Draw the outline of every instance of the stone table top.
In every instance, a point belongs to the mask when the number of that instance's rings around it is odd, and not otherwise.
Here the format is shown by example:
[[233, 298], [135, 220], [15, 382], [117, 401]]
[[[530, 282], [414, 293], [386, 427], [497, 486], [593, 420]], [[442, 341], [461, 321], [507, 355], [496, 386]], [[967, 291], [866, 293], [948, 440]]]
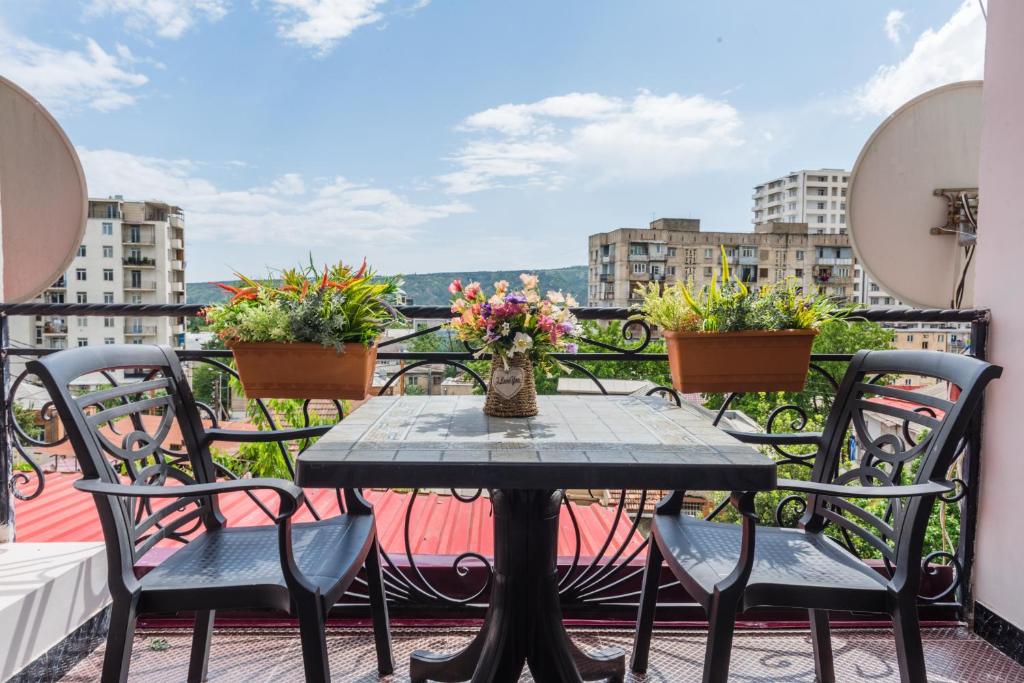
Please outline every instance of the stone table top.
[[688, 403], [679, 408], [660, 397], [608, 396], [538, 396], [539, 415], [528, 418], [497, 418], [483, 414], [484, 396], [405, 396], [371, 398], [297, 458], [296, 482], [305, 487], [564, 488], [631, 488], [713, 490], [765, 490], [775, 487], [775, 464], [771, 459], [713, 426], [708, 412]]

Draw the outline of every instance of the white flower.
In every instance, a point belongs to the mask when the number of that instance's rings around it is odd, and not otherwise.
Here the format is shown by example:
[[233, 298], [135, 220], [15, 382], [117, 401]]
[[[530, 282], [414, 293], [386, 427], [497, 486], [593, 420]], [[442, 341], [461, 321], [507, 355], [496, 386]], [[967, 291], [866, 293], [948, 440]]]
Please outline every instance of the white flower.
[[506, 322], [501, 325], [500, 331], [502, 336], [507, 336], [510, 332], [511, 328], [510, 327], [510, 323]]
[[521, 353], [526, 353], [533, 345], [533, 339], [529, 335], [522, 332], [517, 332], [513, 340], [512, 347], [512, 354]]

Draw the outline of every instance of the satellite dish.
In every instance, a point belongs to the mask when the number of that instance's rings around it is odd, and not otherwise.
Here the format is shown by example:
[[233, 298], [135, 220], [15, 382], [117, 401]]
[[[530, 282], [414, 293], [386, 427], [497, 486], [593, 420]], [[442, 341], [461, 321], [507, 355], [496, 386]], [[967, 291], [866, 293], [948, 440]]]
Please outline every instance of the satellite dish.
[[973, 291], [971, 260], [975, 244], [982, 112], [982, 81], [968, 81], [942, 86], [914, 98], [888, 117], [874, 132], [861, 151], [850, 177], [848, 217], [852, 243], [864, 266], [886, 291], [915, 306], [941, 308], [971, 306]]
[[5, 302], [22, 302], [34, 298], [64, 274], [75, 255], [86, 228], [88, 198], [84, 174], [74, 148], [56, 121], [39, 102], [13, 83], [0, 76], [0, 234], [2, 238], [2, 289], [0, 299]]

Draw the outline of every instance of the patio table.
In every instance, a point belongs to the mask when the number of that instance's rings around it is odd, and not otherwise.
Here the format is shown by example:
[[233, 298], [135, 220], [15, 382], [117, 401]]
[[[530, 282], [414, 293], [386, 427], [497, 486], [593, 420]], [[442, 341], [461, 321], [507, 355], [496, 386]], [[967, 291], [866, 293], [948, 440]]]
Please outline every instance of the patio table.
[[625, 654], [618, 647], [587, 654], [575, 647], [564, 630], [559, 602], [556, 548], [559, 512], [564, 488], [732, 490], [768, 490], [775, 486], [776, 474], [772, 460], [714, 427], [706, 412], [694, 405], [674, 406], [660, 397], [538, 396], [539, 415], [529, 418], [495, 418], [483, 414], [483, 396], [407, 396], [372, 398], [337, 425], [297, 459], [297, 484], [306, 487], [465, 488], [490, 490], [494, 514], [494, 562], [490, 601], [482, 629], [465, 649], [450, 656], [421, 651], [412, 654], [410, 674], [413, 681], [516, 681], [526, 663], [537, 681], [623, 680]]

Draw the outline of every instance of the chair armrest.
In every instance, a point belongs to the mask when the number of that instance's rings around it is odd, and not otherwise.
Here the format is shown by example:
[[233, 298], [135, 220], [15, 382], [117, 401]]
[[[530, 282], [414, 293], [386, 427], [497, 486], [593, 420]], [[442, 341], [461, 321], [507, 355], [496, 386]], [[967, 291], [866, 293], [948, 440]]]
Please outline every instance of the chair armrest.
[[93, 494], [147, 498], [173, 498], [206, 496], [238, 491], [271, 490], [277, 494], [280, 500], [279, 514], [275, 521], [291, 516], [297, 509], [304, 495], [303, 490], [295, 484], [282, 479], [266, 478], [251, 478], [201, 484], [188, 484], [177, 486], [158, 486], [115, 484], [102, 481], [98, 479], [79, 479], [73, 484], [76, 489]]
[[722, 430], [731, 436], [744, 443], [759, 445], [779, 446], [794, 445], [822, 445], [822, 433], [818, 432], [794, 433], [771, 433], [749, 432], [734, 430]]
[[254, 442], [287, 441], [324, 436], [334, 425], [322, 425], [309, 427], [263, 431], [232, 430], [217, 428], [206, 429], [206, 442], [216, 441], [239, 442]]
[[899, 498], [938, 495], [955, 491], [955, 486], [951, 482], [941, 481], [932, 481], [922, 484], [899, 486], [851, 486], [784, 479], [779, 479], [777, 483], [777, 489], [852, 498]]

